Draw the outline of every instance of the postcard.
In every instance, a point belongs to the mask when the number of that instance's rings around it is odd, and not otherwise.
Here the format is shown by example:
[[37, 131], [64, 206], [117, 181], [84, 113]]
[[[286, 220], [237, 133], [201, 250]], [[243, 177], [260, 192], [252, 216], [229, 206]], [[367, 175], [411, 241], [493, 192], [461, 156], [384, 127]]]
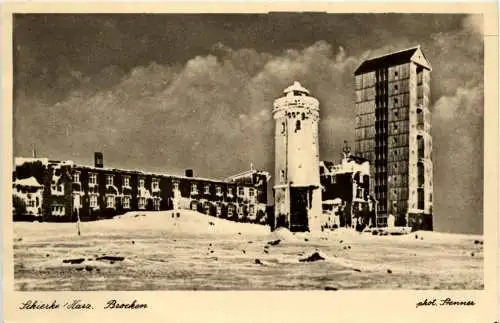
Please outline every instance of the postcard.
[[242, 3], [32, 3], [8, 3], [2, 6], [3, 80], [2, 142], [4, 149], [2, 181], [4, 322], [33, 322], [146, 321], [153, 322], [424, 322], [446, 320], [456, 322], [498, 322], [498, 28], [497, 5], [485, 3], [438, 4], [420, 3], [324, 3], [320, 4]]

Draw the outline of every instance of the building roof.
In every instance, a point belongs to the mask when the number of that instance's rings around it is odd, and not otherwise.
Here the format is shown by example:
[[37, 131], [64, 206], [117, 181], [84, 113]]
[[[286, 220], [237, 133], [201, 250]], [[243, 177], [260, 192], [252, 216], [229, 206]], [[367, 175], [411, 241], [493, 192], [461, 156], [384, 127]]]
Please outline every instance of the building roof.
[[350, 160], [357, 162], [355, 163], [361, 164], [365, 162], [368, 162], [369, 160], [363, 157], [352, 155], [351, 154], [348, 158], [348, 161], [352, 161]]
[[[149, 175], [154, 176], [169, 177], [179, 179], [192, 179], [202, 181], [218, 183], [225, 183], [229, 184], [233, 183], [233, 180], [240, 177], [248, 176], [255, 173], [262, 174], [266, 175], [266, 176], [269, 181], [270, 177], [268, 172], [257, 170], [254, 169], [237, 174], [225, 179], [206, 178], [193, 176], [194, 177], [189, 177], [184, 175], [180, 175], [168, 173], [157, 172], [153, 172], [141, 170], [135, 170], [118, 168], [110, 167], [99, 167], [88, 165], [81, 164], [77, 164], [70, 160], [66, 161], [52, 161], [48, 161], [53, 164], [68, 165], [75, 167], [77, 169], [87, 169], [91, 171], [98, 171], [113, 172], [117, 171], [132, 174], [142, 175], [146, 176]], [[28, 158], [16, 157], [16, 162], [21, 165], [25, 162], [31, 162], [41, 160], [48, 160], [47, 158], [43, 159], [37, 158]], [[33, 178], [35, 181], [37, 180]]]
[[286, 94], [293, 91], [296, 91], [305, 93], [310, 94], [309, 90], [308, 90], [301, 85], [298, 81], [294, 81], [294, 83], [285, 89], [285, 90], [282, 92]]
[[393, 66], [403, 64], [412, 61], [430, 70], [432, 69], [428, 61], [422, 51], [420, 45], [414, 47], [391, 53], [381, 56], [376, 57], [366, 60], [355, 70], [354, 74], [357, 75], [373, 71], [382, 66]]
[[330, 173], [332, 171], [335, 164], [334, 162], [328, 161], [322, 161], [324, 165]]
[[21, 179], [17, 179], [13, 184], [17, 186], [17, 185], [27, 187], [42, 187], [44, 186], [40, 184], [35, 177], [28, 177], [30, 178]]
[[97, 167], [88, 165], [78, 164], [74, 164], [75, 168], [79, 169], [87, 169], [91, 171], [95, 171], [97, 172], [101, 171], [112, 172], [121, 172], [129, 174], [133, 174], [146, 176], [151, 175], [149, 176], [169, 177], [177, 179], [192, 179], [202, 181], [221, 183], [229, 183], [227, 180], [223, 179], [206, 178], [193, 176], [192, 178], [188, 176], [169, 173], [157, 172], [153, 172], [141, 170], [136, 170], [120, 168], [104, 167]]
[[20, 157], [15, 157], [14, 160], [14, 164], [17, 168], [17, 166], [21, 166], [25, 163], [29, 163], [40, 162], [44, 165], [47, 165], [49, 161], [48, 160], [47, 158], [38, 158]]

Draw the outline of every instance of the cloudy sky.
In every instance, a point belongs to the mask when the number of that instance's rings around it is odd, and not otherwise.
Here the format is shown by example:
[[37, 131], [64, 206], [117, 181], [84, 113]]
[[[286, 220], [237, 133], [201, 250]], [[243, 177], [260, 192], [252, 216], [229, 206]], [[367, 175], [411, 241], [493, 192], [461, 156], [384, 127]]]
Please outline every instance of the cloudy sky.
[[434, 204], [436, 229], [442, 231], [482, 233], [483, 95], [483, 61], [482, 16], [453, 15], [361, 14], [300, 15], [283, 14], [279, 15], [15, 15], [14, 23], [14, 156], [30, 156], [35, 145], [39, 155], [57, 159], [70, 159], [80, 163], [92, 164], [94, 151], [103, 151], [106, 166], [178, 173], [193, 167], [197, 176], [223, 177], [249, 168], [250, 162], [257, 168], [273, 171], [272, 102], [293, 80], [299, 80], [321, 102], [320, 151], [323, 160], [339, 160], [343, 140], [354, 141], [353, 72], [363, 59], [420, 44], [433, 67], [431, 93], [435, 183]]

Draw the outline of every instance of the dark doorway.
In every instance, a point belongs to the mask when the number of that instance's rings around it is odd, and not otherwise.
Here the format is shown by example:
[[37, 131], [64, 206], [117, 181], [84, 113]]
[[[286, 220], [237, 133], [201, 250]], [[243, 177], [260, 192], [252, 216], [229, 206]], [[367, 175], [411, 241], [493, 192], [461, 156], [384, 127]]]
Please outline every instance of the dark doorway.
[[290, 188], [290, 204], [291, 208], [290, 221], [290, 231], [295, 232], [300, 232], [309, 231], [308, 224], [308, 198], [309, 188]]

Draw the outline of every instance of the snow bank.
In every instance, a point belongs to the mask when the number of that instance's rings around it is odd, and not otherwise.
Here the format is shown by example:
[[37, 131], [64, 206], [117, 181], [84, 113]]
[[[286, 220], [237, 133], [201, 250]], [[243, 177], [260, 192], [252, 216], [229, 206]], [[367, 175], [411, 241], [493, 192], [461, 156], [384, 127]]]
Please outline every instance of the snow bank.
[[446, 233], [431, 231], [417, 231], [410, 234], [401, 236], [397, 236], [398, 239], [405, 240], [421, 240], [429, 242], [438, 243], [452, 243], [477, 240], [483, 240], [483, 235], [462, 234]]
[[281, 227], [279, 228], [278, 228], [271, 233], [269, 238], [275, 240], [295, 240], [295, 237], [293, 233], [291, 232], [286, 228]]
[[205, 214], [190, 210], [178, 210], [179, 216], [172, 211], [143, 212], [137, 211], [127, 213], [110, 220], [105, 225], [119, 226], [123, 228], [140, 229], [148, 229], [163, 230], [173, 232], [179, 232], [195, 234], [234, 234], [257, 235], [264, 235], [269, 234], [270, 230], [268, 226], [249, 223], [240, 223], [210, 216]]

